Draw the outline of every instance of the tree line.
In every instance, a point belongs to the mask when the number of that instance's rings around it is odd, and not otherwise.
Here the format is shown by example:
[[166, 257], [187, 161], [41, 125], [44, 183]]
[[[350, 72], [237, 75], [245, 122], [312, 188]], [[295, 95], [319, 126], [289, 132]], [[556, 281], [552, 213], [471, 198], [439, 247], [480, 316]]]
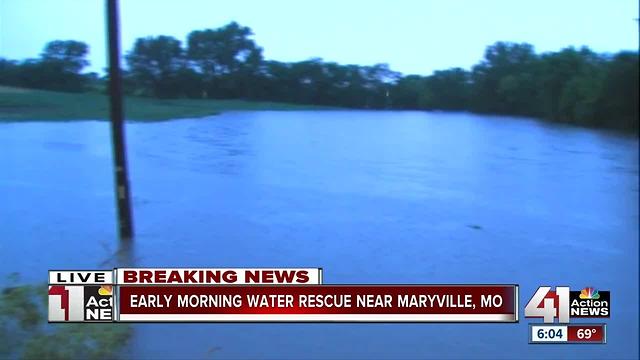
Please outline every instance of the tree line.
[[[384, 64], [369, 66], [337, 64], [317, 58], [296, 62], [283, 62], [263, 59], [262, 49], [253, 41], [251, 29], [233, 22], [219, 28], [192, 31], [184, 44], [174, 37], [162, 35], [138, 38], [125, 57], [124, 83], [127, 94], [163, 98], [201, 98], [261, 100], [355, 108], [470, 111], [480, 113], [529, 116], [580, 125], [633, 130], [638, 130], [638, 110], [639, 68], [637, 51], [622, 51], [615, 54], [598, 54], [585, 47], [578, 49], [569, 47], [556, 52], [537, 54], [531, 44], [500, 42], [488, 46], [481, 61], [468, 70], [459, 68], [437, 71], [428, 76], [399, 74]], [[102, 81], [95, 73], [83, 74], [82, 70], [87, 66], [88, 45], [75, 41], [54, 41], [47, 44], [39, 59], [29, 59], [22, 62], [0, 59], [0, 84], [63, 91], [86, 91]]]

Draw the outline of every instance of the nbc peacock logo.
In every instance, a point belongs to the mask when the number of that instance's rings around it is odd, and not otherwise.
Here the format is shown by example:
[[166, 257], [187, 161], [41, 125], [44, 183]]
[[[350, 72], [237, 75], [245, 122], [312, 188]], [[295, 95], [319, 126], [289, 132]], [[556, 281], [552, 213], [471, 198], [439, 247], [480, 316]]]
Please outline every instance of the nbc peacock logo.
[[579, 296], [580, 299], [589, 299], [596, 300], [600, 298], [600, 296], [597, 289], [596, 289], [592, 287], [587, 287], [583, 289], [582, 289]]
[[113, 287], [110, 285], [104, 285], [100, 287], [98, 291], [98, 294], [102, 296], [111, 296]]

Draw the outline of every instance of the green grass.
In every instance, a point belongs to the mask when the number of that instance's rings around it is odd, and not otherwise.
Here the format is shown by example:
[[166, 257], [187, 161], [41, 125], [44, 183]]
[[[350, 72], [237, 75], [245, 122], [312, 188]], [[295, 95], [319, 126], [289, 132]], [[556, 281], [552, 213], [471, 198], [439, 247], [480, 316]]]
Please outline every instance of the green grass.
[[[57, 120], [95, 120], [108, 119], [108, 98], [105, 94], [93, 93], [66, 93], [0, 86], [0, 121]], [[236, 100], [218, 100], [170, 99], [165, 100], [139, 97], [125, 97], [125, 116], [126, 120], [151, 121], [208, 116], [227, 111], [276, 110], [307, 110], [330, 109], [327, 107], [268, 102], [259, 102]]]

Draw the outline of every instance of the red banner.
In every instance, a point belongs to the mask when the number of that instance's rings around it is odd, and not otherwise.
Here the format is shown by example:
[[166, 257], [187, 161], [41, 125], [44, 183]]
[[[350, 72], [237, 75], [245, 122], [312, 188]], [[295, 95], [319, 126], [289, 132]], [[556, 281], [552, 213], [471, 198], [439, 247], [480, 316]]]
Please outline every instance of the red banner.
[[575, 325], [568, 325], [568, 341], [571, 342], [598, 343], [604, 343], [606, 334], [605, 326], [602, 324], [595, 325], [581, 324]]
[[405, 322], [517, 322], [517, 286], [507, 285], [334, 285], [299, 286], [120, 286], [118, 292], [120, 321], [223, 321], [236, 322], [305, 321], [320, 322], [324, 321]]

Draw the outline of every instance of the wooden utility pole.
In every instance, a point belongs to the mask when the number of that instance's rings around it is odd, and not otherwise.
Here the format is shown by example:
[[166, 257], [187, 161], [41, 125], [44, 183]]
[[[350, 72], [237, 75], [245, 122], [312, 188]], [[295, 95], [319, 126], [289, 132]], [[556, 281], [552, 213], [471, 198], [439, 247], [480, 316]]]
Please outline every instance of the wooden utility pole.
[[133, 227], [127, 166], [125, 137], [123, 119], [123, 107], [122, 84], [120, 65], [119, 32], [118, 13], [118, 5], [117, 0], [106, 0], [107, 10], [108, 43], [109, 49], [109, 81], [110, 115], [115, 178], [115, 191], [118, 215], [119, 235], [121, 240], [131, 240], [134, 234]]

